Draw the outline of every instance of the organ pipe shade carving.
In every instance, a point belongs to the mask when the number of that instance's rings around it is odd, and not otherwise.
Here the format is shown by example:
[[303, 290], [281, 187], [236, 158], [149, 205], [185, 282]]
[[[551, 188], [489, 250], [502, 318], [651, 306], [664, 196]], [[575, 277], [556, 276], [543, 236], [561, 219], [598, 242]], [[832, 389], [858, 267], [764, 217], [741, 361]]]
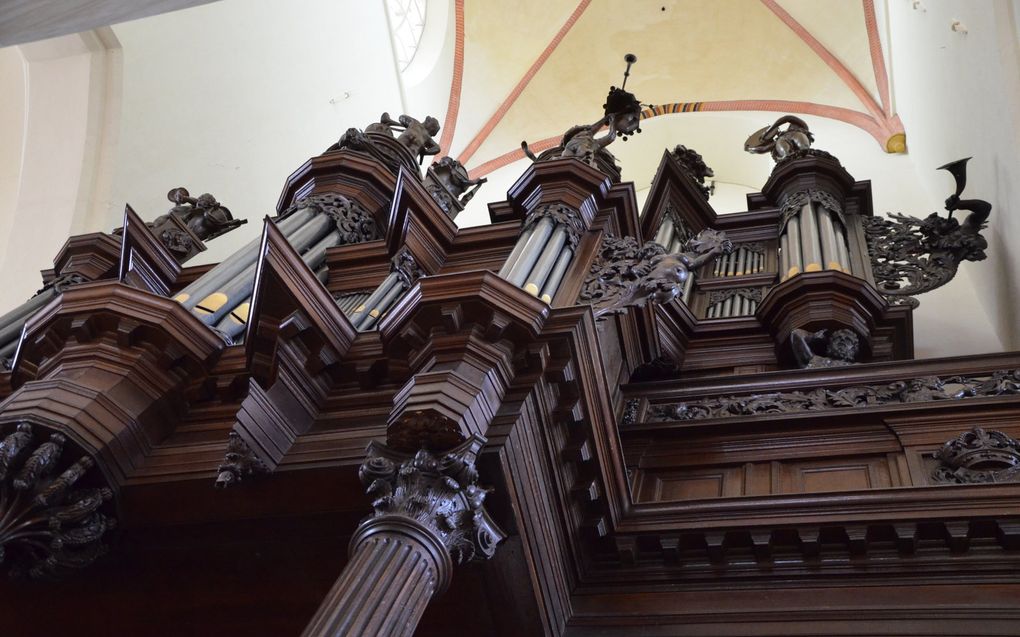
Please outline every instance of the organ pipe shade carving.
[[552, 301], [569, 266], [583, 231], [583, 224], [579, 212], [574, 208], [561, 204], [546, 204], [540, 206], [529, 214], [523, 226], [522, 232], [499, 274], [510, 282], [548, 303]]
[[743, 316], [750, 316], [754, 314], [763, 297], [765, 288], [759, 287], [744, 287], [742, 288], [732, 288], [721, 290], [714, 290], [708, 293], [708, 308], [706, 312], [706, 318], [733, 318]]
[[[425, 273], [418, 265], [411, 252], [404, 247], [392, 260], [390, 273], [379, 286], [360, 303], [354, 306], [352, 310], [345, 310], [353, 325], [360, 331], [366, 331], [375, 326], [382, 317], [397, 301]], [[346, 306], [354, 305], [351, 301], [347, 301]]]
[[791, 194], [783, 202], [779, 227], [780, 237], [780, 271], [781, 281], [800, 273], [827, 270], [834, 270], [851, 273], [846, 228], [842, 206], [830, 193], [815, 189], [805, 189]]
[[[323, 270], [327, 248], [335, 246], [379, 239], [381, 234], [372, 215], [356, 202], [334, 192], [301, 198], [281, 214], [277, 222], [280, 230], [309, 267], [318, 273]], [[239, 250], [179, 293], [175, 298], [230, 343], [243, 334], [247, 324], [258, 254], [257, 239]]]

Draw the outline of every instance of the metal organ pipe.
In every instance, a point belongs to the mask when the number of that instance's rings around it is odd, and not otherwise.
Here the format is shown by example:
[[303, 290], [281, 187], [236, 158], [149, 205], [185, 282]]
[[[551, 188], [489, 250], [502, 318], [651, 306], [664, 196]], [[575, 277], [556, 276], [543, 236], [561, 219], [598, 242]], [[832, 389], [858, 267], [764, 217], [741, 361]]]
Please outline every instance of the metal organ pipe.
[[567, 229], [562, 226], [557, 226], [551, 237], [545, 245], [536, 263], [526, 278], [527, 283], [523, 286], [524, 290], [533, 295], [538, 296], [556, 262], [560, 257], [567, 240]]
[[404, 291], [404, 287], [398, 279], [395, 283], [388, 288], [385, 294], [379, 302], [377, 307], [372, 310], [367, 314], [363, 315], [359, 330], [363, 331], [371, 328], [391, 306]]
[[534, 225], [520, 234], [514, 247], [500, 271], [499, 276], [506, 278], [513, 266], [518, 260], [535, 228]]
[[377, 317], [380, 312], [378, 309], [380, 302], [387, 293], [391, 287], [399, 283], [397, 272], [391, 272], [377, 288], [372, 292], [364, 303], [354, 309], [350, 316], [355, 328], [361, 329], [361, 326], [367, 316], [374, 312]]
[[803, 262], [801, 252], [801, 239], [800, 222], [796, 217], [792, 217], [788, 222], [787, 227], [789, 253], [789, 267], [785, 278], [791, 277], [803, 271]]
[[655, 242], [668, 249], [672, 243], [675, 230], [673, 224], [670, 220], [666, 219], [661, 224], [655, 238]]
[[518, 286], [522, 285], [541, 254], [542, 250], [552, 233], [554, 224], [550, 218], [544, 216], [538, 222], [533, 232], [528, 239], [522, 251], [505, 276], [508, 281]]
[[541, 292], [540, 299], [550, 304], [556, 293], [569, 265], [573, 255], [573, 251], [569, 248], [565, 248], [561, 253]]
[[839, 255], [839, 261], [843, 267], [843, 271], [848, 274], [851, 274], [851, 264], [848, 252], [848, 245], [845, 227], [838, 219], [834, 219], [833, 222], [836, 239], [837, 254]]

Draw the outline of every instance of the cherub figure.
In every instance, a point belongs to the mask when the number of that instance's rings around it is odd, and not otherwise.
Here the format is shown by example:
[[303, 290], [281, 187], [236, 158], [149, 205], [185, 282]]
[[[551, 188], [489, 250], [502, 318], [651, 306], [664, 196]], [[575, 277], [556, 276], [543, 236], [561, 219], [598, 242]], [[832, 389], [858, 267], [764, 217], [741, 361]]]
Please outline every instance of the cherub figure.
[[423, 122], [405, 114], [399, 116], [398, 120], [393, 120], [388, 113], [384, 112], [381, 116], [379, 122], [371, 124], [365, 128], [365, 133], [381, 133], [393, 135], [393, 131], [401, 131], [397, 139], [410, 153], [420, 161], [426, 156], [435, 155], [441, 152], [440, 145], [432, 138], [440, 131], [440, 125], [437, 119], [428, 115]]

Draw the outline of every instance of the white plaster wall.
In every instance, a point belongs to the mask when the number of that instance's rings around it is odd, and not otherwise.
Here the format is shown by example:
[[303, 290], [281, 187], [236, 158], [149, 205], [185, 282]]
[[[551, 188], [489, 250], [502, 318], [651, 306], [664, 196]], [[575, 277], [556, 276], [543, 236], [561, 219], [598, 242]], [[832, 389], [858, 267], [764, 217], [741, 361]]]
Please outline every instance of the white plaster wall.
[[0, 220], [0, 238], [8, 237], [16, 207], [20, 179], [25, 111], [25, 94], [26, 90], [23, 58], [18, 47], [0, 48], [0, 140]]
[[112, 198], [102, 227], [119, 226], [124, 203], [130, 203], [142, 217], [150, 220], [170, 207], [165, 195], [172, 187], [185, 186], [195, 195], [209, 191], [237, 217], [249, 219], [248, 224], [209, 243], [209, 250], [189, 263], [216, 262], [261, 233], [263, 217], [272, 213], [286, 177], [311, 156], [319, 154], [351, 126], [363, 127], [385, 110], [399, 114], [401, 106], [383, 2], [337, 2], [333, 0], [227, 0], [113, 27], [124, 50], [122, 112]]
[[[0, 223], [0, 270], [5, 282], [0, 288], [0, 307], [7, 308], [21, 303], [42, 286], [39, 271], [52, 266], [52, 259], [69, 236], [87, 231], [89, 212], [93, 209], [102, 148], [108, 59], [106, 41], [94, 31], [23, 45], [16, 50], [24, 60], [22, 81], [23, 115], [20, 128], [11, 128], [17, 123], [9, 119], [0, 123], [5, 138], [20, 139], [20, 162], [14, 206], [3, 211], [3, 219]], [[8, 196], [15, 188], [7, 187]]]
[[[1017, 25], [1020, 3], [1003, 0], [967, 1], [923, 0], [919, 3], [892, 0], [887, 3], [893, 85], [898, 110], [906, 128], [909, 151], [916, 159], [919, 180], [933, 201], [940, 201], [952, 192], [952, 178], [936, 174], [933, 168], [960, 157], [973, 156], [964, 197], [984, 198], [994, 205], [988, 231], [984, 232], [990, 243], [987, 262], [964, 265], [963, 269], [970, 274], [975, 296], [960, 295], [954, 302], [963, 304], [975, 298], [992, 320], [992, 326], [1006, 349], [1020, 349], [1020, 254], [1016, 241], [1020, 234], [1020, 60]], [[982, 325], [961, 326], [967, 336], [981, 339]], [[958, 20], [966, 32], [951, 27]], [[951, 289], [960, 290], [959, 278]]]

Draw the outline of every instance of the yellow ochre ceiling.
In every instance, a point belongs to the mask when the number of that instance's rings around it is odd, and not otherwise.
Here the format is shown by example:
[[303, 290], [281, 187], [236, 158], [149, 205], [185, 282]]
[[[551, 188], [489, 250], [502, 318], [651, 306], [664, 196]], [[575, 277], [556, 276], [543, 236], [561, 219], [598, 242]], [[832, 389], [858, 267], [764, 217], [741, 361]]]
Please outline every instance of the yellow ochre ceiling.
[[872, 135], [884, 150], [902, 152], [902, 127], [890, 104], [873, 3], [869, 0], [528, 0], [498, 5], [476, 0], [456, 0], [463, 19], [463, 55], [453, 63], [463, 65], [463, 85], [457, 107], [447, 118], [455, 120], [455, 132], [448, 151], [476, 174], [485, 174], [517, 158], [521, 139], [537, 142], [560, 136], [571, 125], [598, 120], [608, 87], [622, 81], [624, 52], [639, 56], [626, 87], [644, 103], [676, 109], [675, 103], [688, 103], [687, 109], [723, 111], [773, 111], [776, 115], [761, 115], [762, 122], [786, 112], [828, 117], [853, 124]]

